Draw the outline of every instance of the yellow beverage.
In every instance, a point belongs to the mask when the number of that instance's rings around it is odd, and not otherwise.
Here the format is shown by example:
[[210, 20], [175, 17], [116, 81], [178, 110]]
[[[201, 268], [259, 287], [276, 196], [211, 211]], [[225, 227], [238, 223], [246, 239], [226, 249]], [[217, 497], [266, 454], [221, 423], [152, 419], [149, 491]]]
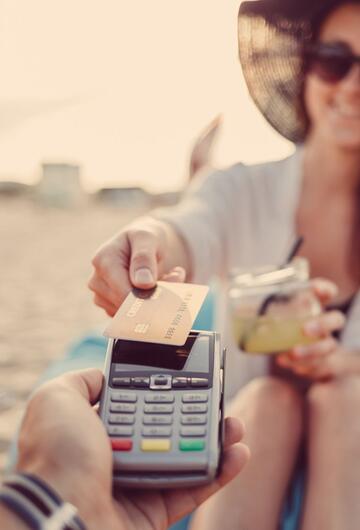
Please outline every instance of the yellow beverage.
[[229, 288], [230, 315], [235, 340], [240, 349], [245, 352], [267, 354], [285, 352], [297, 345], [306, 345], [315, 341], [303, 333], [304, 323], [320, 314], [322, 310], [321, 304], [315, 295], [308, 280], [308, 262], [303, 258], [295, 258], [293, 262], [285, 267], [271, 269], [267, 267], [259, 270], [243, 272], [234, 276]]
[[278, 319], [280, 318], [265, 315], [258, 317], [233, 317], [233, 330], [235, 339], [240, 349], [248, 353], [259, 353], [266, 354], [283, 352], [291, 349], [296, 345], [305, 345], [314, 342], [314, 339], [306, 336], [302, 331], [304, 323], [308, 318], [291, 317]]

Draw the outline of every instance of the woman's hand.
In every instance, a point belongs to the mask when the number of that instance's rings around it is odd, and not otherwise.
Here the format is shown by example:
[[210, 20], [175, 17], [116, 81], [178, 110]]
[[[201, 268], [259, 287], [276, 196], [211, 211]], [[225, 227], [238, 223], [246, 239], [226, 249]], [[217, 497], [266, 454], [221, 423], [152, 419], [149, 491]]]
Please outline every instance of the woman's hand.
[[178, 519], [189, 513], [238, 474], [248, 459], [248, 448], [239, 442], [243, 435], [243, 428], [240, 422], [233, 418], [227, 418], [225, 425], [225, 448], [221, 473], [213, 483], [204, 487], [188, 488], [174, 490], [120, 491], [115, 502], [112, 496], [112, 454], [109, 440], [105, 428], [92, 405], [98, 401], [103, 381], [103, 374], [98, 370], [92, 369], [79, 372], [68, 373], [43, 385], [34, 395], [29, 403], [20, 432], [18, 470], [35, 474], [50, 484], [64, 499], [77, 507], [89, 530], [95, 529], [118, 530], [160, 530], [168, 527]]
[[150, 289], [154, 287], [158, 279], [170, 281], [185, 281], [185, 276], [190, 274], [190, 267], [187, 249], [184, 242], [171, 226], [151, 218], [143, 218], [127, 226], [111, 239], [99, 248], [92, 261], [94, 271], [88, 283], [89, 288], [94, 292], [94, 303], [104, 309], [109, 316], [113, 316], [132, 288]]
[[[344, 326], [346, 321], [345, 316], [339, 311], [325, 311], [320, 315], [311, 319], [304, 324], [303, 331], [306, 336], [314, 340], [314, 343], [307, 345], [300, 345], [295, 347], [290, 351], [277, 357], [277, 363], [281, 366], [289, 369], [298, 375], [317, 380], [327, 379], [347, 373], [348, 369], [348, 358], [343, 357], [344, 351], [338, 340], [333, 336], [333, 332], [341, 330]], [[325, 280], [317, 279], [312, 281], [312, 287], [315, 294], [324, 307], [337, 295], [337, 289], [334, 283]]]

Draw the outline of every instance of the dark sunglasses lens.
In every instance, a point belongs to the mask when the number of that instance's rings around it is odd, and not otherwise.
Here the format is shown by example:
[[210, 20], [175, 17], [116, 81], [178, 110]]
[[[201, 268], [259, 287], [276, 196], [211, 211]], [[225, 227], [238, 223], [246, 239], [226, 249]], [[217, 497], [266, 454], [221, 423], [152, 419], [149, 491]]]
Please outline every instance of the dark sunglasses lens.
[[341, 56], [337, 54], [314, 54], [310, 59], [309, 64], [310, 70], [326, 82], [335, 82], [339, 81], [346, 76], [352, 65], [352, 61], [351, 57], [345, 55]]

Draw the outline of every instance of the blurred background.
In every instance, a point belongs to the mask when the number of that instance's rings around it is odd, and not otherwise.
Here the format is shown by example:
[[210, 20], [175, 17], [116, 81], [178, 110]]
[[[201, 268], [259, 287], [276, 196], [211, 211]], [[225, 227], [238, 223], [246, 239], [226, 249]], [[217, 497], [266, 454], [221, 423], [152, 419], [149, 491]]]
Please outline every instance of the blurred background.
[[21, 416], [25, 400], [42, 372], [51, 361], [62, 356], [69, 343], [90, 330], [102, 331], [106, 319], [104, 314], [93, 306], [86, 284], [91, 270], [91, 257], [98, 246], [131, 218], [159, 205], [172, 204], [178, 200], [190, 177], [200, 168], [225, 166], [238, 161], [250, 163], [287, 156], [293, 148], [267, 125], [248, 98], [237, 58], [237, 14], [240, 0], [155, 1], [85, 0], [55, 2], [51, 0], [2, 0], [0, 10], [0, 336], [0, 474], [5, 462], [7, 448]]

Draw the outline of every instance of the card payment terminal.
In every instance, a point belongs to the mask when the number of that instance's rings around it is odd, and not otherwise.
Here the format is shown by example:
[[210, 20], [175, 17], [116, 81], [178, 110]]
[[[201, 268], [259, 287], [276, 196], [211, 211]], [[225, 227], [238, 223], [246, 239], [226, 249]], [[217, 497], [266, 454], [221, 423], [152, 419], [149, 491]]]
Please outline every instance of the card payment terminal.
[[220, 335], [214, 332], [191, 331], [184, 346], [164, 345], [116, 339], [109, 339], [105, 368], [105, 380], [100, 405], [100, 414], [109, 435], [113, 452], [114, 469], [113, 473], [114, 483], [125, 487], [152, 488], [183, 487], [208, 483], [215, 477], [218, 471], [221, 457], [223, 430], [224, 356], [220, 343]]

